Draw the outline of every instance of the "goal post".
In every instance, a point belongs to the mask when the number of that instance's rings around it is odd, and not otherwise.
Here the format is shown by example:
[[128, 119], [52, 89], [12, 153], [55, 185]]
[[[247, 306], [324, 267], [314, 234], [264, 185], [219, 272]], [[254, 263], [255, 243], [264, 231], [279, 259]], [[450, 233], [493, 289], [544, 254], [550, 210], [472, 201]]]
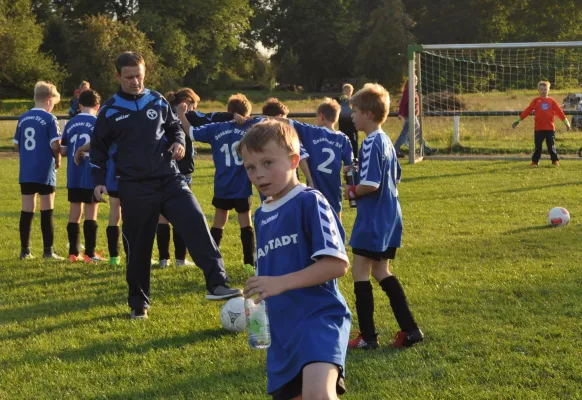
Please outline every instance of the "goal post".
[[[413, 164], [422, 160], [425, 155], [423, 144], [426, 139], [438, 141], [438, 148], [447, 153], [470, 155], [489, 154], [527, 156], [527, 152], [533, 150], [533, 117], [530, 126], [522, 126], [516, 130], [511, 130], [511, 123], [537, 94], [537, 83], [542, 80], [550, 81], [552, 90], [550, 94], [562, 107], [564, 94], [575, 99], [579, 93], [580, 111], [575, 103], [564, 110], [568, 116], [582, 115], [582, 41], [570, 42], [500, 43], [409, 45], [408, 50], [408, 81], [413, 83], [416, 75], [418, 79], [418, 86], [408, 84], [408, 114], [411, 118], [408, 127], [409, 162]], [[569, 152], [573, 149], [582, 147], [582, 140], [573, 136], [559, 135], [560, 140], [567, 140], [564, 151]], [[415, 89], [420, 99], [420, 136], [416, 137], [414, 119], [416, 103]], [[466, 146], [458, 131], [469, 131], [468, 140], [474, 139]], [[563, 124], [556, 119], [556, 132], [562, 134]], [[507, 148], [502, 143], [510, 144]]]

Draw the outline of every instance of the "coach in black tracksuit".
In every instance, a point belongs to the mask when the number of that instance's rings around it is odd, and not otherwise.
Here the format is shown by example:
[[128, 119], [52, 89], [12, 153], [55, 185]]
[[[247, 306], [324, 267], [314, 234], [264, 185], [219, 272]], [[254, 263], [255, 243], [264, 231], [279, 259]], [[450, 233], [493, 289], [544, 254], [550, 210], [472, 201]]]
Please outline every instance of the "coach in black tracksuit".
[[144, 88], [145, 64], [140, 54], [133, 52], [125, 52], [116, 59], [117, 78], [121, 86], [120, 91], [104, 104], [98, 116], [91, 143], [91, 160], [95, 182], [95, 196], [99, 201], [106, 192], [106, 164], [110, 145], [115, 142], [117, 146], [115, 158], [116, 174], [119, 178], [119, 196], [122, 208], [123, 236], [128, 245], [127, 254], [127, 282], [129, 286], [129, 303], [132, 318], [147, 318], [150, 290], [151, 255], [159, 213], [169, 220], [181, 235], [195, 263], [203, 270], [208, 292], [205, 298], [213, 300], [229, 298], [241, 295], [241, 290], [229, 288], [226, 284], [228, 279], [221, 254], [211, 237], [205, 218], [197, 201], [177, 168], [176, 161], [184, 156], [185, 135], [177, 118], [173, 113], [167, 101], [158, 93]]

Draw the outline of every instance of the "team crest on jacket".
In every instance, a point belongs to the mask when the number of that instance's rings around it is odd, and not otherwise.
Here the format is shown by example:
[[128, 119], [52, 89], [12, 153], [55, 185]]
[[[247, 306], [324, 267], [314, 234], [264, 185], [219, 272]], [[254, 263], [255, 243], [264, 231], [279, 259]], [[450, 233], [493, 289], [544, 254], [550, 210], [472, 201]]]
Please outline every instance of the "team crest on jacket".
[[153, 109], [148, 109], [146, 113], [147, 117], [151, 120], [155, 120], [156, 119], [158, 115], [156, 111]]

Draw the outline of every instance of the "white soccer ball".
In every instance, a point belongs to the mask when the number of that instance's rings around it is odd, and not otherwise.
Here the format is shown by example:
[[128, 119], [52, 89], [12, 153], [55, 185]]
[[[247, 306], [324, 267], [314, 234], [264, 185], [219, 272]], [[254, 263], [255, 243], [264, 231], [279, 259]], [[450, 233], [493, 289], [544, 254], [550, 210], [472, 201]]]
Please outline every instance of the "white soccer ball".
[[564, 208], [560, 207], [555, 207], [550, 210], [548, 214], [548, 224], [551, 226], [562, 226], [567, 225], [570, 219], [570, 215], [568, 211]]
[[246, 320], [244, 304], [244, 297], [236, 297], [230, 299], [225, 303], [221, 309], [220, 316], [221, 323], [224, 329], [231, 332], [241, 332], [245, 330], [246, 324]]

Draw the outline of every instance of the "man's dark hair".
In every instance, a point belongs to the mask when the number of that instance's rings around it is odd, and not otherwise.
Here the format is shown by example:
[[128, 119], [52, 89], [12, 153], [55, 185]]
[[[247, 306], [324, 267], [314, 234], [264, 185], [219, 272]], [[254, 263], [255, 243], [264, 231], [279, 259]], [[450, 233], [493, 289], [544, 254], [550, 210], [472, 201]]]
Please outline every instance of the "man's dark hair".
[[140, 53], [132, 51], [128, 51], [130, 52], [125, 52], [119, 55], [116, 60], [115, 64], [117, 72], [120, 73], [122, 68], [128, 66], [132, 67], [141, 65], [145, 65], [145, 61]]
[[100, 96], [95, 90], [91, 89], [86, 89], [80, 93], [78, 101], [81, 106], [87, 107], [91, 107], [91, 108], [95, 107], [101, 103], [101, 98]]

